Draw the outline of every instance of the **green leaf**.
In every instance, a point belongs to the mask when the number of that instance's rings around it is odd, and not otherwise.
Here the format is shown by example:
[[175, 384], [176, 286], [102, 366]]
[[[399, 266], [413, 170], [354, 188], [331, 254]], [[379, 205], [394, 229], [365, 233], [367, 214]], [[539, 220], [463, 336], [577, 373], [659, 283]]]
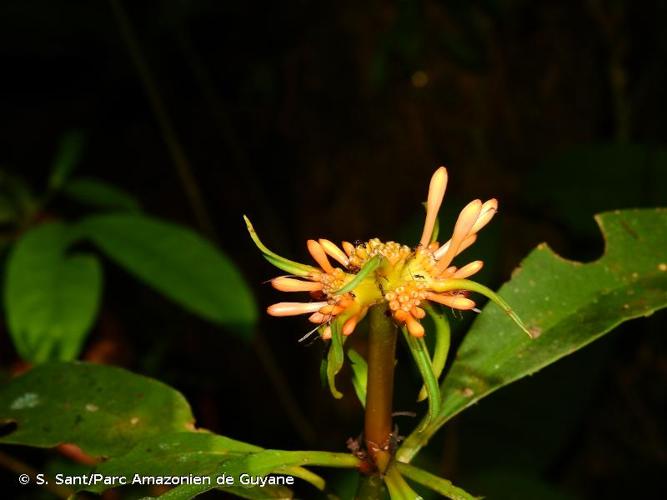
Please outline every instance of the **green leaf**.
[[66, 183], [63, 189], [63, 193], [69, 198], [86, 205], [105, 209], [135, 212], [140, 210], [140, 204], [134, 197], [117, 187], [98, 179], [86, 178], [77, 178]]
[[70, 131], [62, 137], [59, 146], [54, 162], [51, 169], [51, 174], [48, 183], [49, 189], [54, 190], [60, 189], [65, 183], [80, 160], [83, 149], [84, 139], [84, 134], [80, 131]]
[[[259, 447], [207, 432], [191, 432], [184, 431], [157, 435], [141, 441], [126, 454], [110, 459], [97, 466], [94, 472], [106, 477], [125, 477], [129, 486], [135, 479], [170, 476], [210, 478], [201, 480], [210, 484], [185, 484], [170, 491], [164, 498], [189, 498], [213, 489], [218, 488], [246, 498], [291, 498], [290, 489], [283, 487], [250, 488], [242, 486], [239, 480], [240, 474], [246, 472], [235, 459], [263, 451]], [[98, 484], [92, 487], [84, 487], [87, 491], [100, 492], [109, 489], [110, 485]], [[216, 480], [224, 475], [232, 480], [234, 484], [221, 487]], [[258, 496], [263, 490], [266, 496]], [[247, 495], [251, 490], [255, 490], [254, 494]]]
[[327, 378], [330, 391], [334, 397], [334, 398], [339, 399], [343, 397], [343, 394], [337, 390], [335, 383], [335, 377], [341, 369], [344, 363], [343, 341], [341, 329], [341, 318], [337, 318], [330, 324], [332, 336], [327, 357]]
[[52, 447], [62, 443], [72, 443], [81, 447], [86, 453], [96, 456], [114, 456], [127, 452], [140, 440], [172, 432], [191, 429], [194, 421], [189, 405], [180, 393], [157, 381], [114, 367], [75, 362], [55, 362], [38, 366], [0, 387], [0, 424], [9, 429], [15, 425], [16, 429], [0, 437], [0, 442], [40, 447]]
[[384, 257], [379, 254], [377, 254], [366, 262], [356, 275], [341, 288], [333, 293], [335, 295], [341, 295], [352, 291], [372, 272], [373, 272], [383, 263]]
[[[218, 468], [212, 476], [220, 476], [224, 474], [234, 478], [234, 488], [225, 488], [226, 491], [245, 498], [291, 498], [291, 496], [269, 496], [267, 487], [261, 488], [256, 488], [254, 493], [241, 485], [239, 479], [242, 474], [248, 474], [255, 477], [263, 477], [271, 473], [275, 474], [290, 475], [307, 480], [319, 488], [324, 489], [324, 481], [314, 474], [302, 468], [301, 465], [334, 467], [341, 468], [355, 468], [359, 466], [359, 459], [350, 454], [315, 451], [295, 451], [263, 450], [253, 453], [242, 454], [226, 459], [218, 457]], [[160, 498], [188, 498], [211, 489], [215, 486], [199, 485], [187, 485], [175, 489]], [[128, 463], [123, 465], [125, 470], [132, 471], [134, 466], [143, 471], [142, 467], [150, 467], [149, 471], [162, 470], [159, 466], [145, 465], [141, 463]], [[208, 453], [204, 450], [202, 460], [206, 462]], [[172, 458], [178, 460], [179, 454], [176, 450]], [[274, 490], [276, 494], [285, 490], [282, 488]], [[267, 496], [261, 496], [261, 490], [267, 491]], [[155, 475], [159, 472], [145, 472], [150, 475]], [[182, 471], [190, 471], [185, 466]], [[251, 493], [246, 497], [243, 493]], [[117, 471], [112, 471], [108, 474], [113, 474]], [[192, 458], [196, 462], [196, 456]], [[196, 467], [194, 461], [192, 466]], [[312, 480], [317, 477], [317, 481]]]
[[451, 482], [411, 465], [404, 463], [396, 462], [395, 466], [402, 475], [442, 495], [446, 498], [453, 500], [475, 500], [476, 498], [460, 488], [454, 486]]
[[242, 276], [227, 256], [202, 237], [187, 228], [138, 214], [93, 215], [81, 221], [81, 231], [114, 261], [157, 290], [186, 309], [208, 320], [226, 327], [244, 338], [250, 338], [258, 315], [257, 308], [252, 295]]
[[[258, 477], [274, 474], [286, 475], [304, 479], [321, 490], [326, 486], [322, 478], [300, 466], [302, 465], [353, 468], [359, 466], [359, 459], [349, 454], [314, 451], [293, 451], [265, 450], [256, 446], [206, 432], [178, 432], [157, 436], [141, 441], [126, 454], [103, 462], [94, 471], [106, 477], [125, 477], [129, 486], [137, 474], [146, 477], [180, 476], [196, 476], [211, 479], [201, 484], [184, 485], [171, 493], [169, 497], [187, 498], [217, 488], [226, 479], [233, 484], [223, 484], [225, 490], [238, 495], [249, 487], [242, 485], [242, 474]], [[110, 485], [98, 484], [93, 487], [84, 487], [90, 491], [100, 492], [109, 489]], [[282, 492], [285, 499], [287, 488], [275, 488], [275, 493]], [[257, 494], [247, 498], [263, 498]], [[265, 486], [261, 490], [271, 491]], [[275, 498], [270, 495], [266, 498]]]
[[363, 408], [365, 408], [366, 403], [368, 368], [365, 359], [353, 349], [349, 349], [347, 354], [351, 362], [351, 367], [353, 371], [353, 376], [352, 381], [355, 392]]
[[424, 385], [428, 399], [428, 416], [426, 421], [422, 423], [422, 427], [435, 419], [440, 408], [440, 395], [437, 378], [434, 373], [433, 366], [427, 347], [423, 338], [417, 338], [409, 334], [406, 328], [402, 326], [402, 332], [410, 350], [414, 360], [423, 379]]
[[8, 259], [4, 295], [10, 333], [21, 358], [36, 363], [57, 359], [68, 360], [76, 358], [82, 347], [86, 335], [93, 323], [98, 311], [102, 285], [102, 272], [100, 264], [96, 257], [83, 254], [67, 255], [67, 250], [78, 238], [77, 230], [61, 222], [43, 224], [27, 232], [15, 245]]
[[[432, 361], [433, 374], [438, 381], [445, 366], [450, 347], [451, 333], [449, 322], [445, 315], [439, 313], [432, 307], [424, 303], [423, 307], [433, 322], [435, 331], [435, 346]], [[418, 397], [418, 401], [426, 400], [427, 394], [426, 386], [423, 386]]]
[[623, 321], [649, 315], [667, 305], [667, 209], [648, 209], [610, 212], [596, 217], [606, 239], [605, 255], [597, 261], [585, 264], [566, 260], [556, 255], [544, 244], [539, 246], [524, 260], [511, 279], [499, 292], [525, 320], [535, 339], [528, 339], [511, 321], [503, 311], [495, 307], [486, 307], [464, 339], [451, 368], [441, 387], [443, 402], [438, 418], [425, 429], [408, 437], [399, 451], [399, 460], [407, 462], [447, 420], [499, 388], [536, 371], [575, 351], [611, 330]]

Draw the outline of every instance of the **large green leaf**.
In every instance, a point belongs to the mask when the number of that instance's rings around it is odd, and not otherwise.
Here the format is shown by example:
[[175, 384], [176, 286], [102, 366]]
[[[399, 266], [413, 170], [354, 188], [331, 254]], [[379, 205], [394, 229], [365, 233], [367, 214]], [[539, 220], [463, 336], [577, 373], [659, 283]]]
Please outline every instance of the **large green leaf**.
[[140, 208], [139, 202], [129, 194], [117, 187], [98, 179], [88, 178], [76, 178], [66, 183], [62, 191], [67, 197], [86, 205], [111, 210], [134, 211], [138, 211]]
[[[229, 477], [233, 484], [223, 485], [223, 489], [238, 496], [249, 498], [291, 498], [291, 491], [284, 487], [271, 487], [255, 488], [245, 487], [240, 484], [239, 475], [245, 472], [239, 459], [262, 449], [252, 445], [206, 432], [188, 432], [184, 431], [158, 435], [140, 442], [128, 453], [101, 463], [94, 472], [106, 477], [125, 477], [128, 484], [140, 484], [142, 478], [187, 477], [197, 476], [203, 482], [208, 480], [211, 484], [183, 484], [168, 493], [168, 498], [191, 498], [196, 495], [218, 487], [217, 478]], [[101, 492], [111, 487], [99, 483], [86, 489], [90, 491]]]
[[249, 337], [258, 314], [254, 299], [241, 274], [224, 254], [207, 241], [189, 229], [137, 214], [117, 214], [88, 217], [81, 222], [82, 231], [112, 259], [138, 277], [188, 310], [218, 324], [223, 325], [242, 336]]
[[39, 366], [0, 387], [0, 424], [5, 428], [0, 442], [41, 447], [52, 447], [62, 443], [74, 443], [90, 454], [97, 456], [115, 456], [130, 450], [139, 440], [166, 433], [191, 429], [194, 421], [189, 405], [180, 393], [157, 381], [114, 367], [75, 362], [55, 362]]
[[489, 305], [474, 323], [458, 351], [456, 359], [441, 387], [443, 402], [437, 419], [420, 432], [415, 432], [407, 439], [399, 452], [399, 459], [407, 462], [447, 420], [499, 388], [532, 373], [586, 345], [626, 320], [649, 315], [667, 305], [667, 209], [618, 211], [602, 214], [596, 218], [606, 238], [605, 255], [595, 262], [584, 264], [563, 259], [555, 254], [545, 245], [540, 245], [526, 258], [515, 272], [512, 279], [501, 288], [500, 293], [526, 322], [536, 338], [528, 339], [497, 306]]
[[77, 238], [76, 230], [59, 222], [43, 224], [27, 232], [15, 245], [9, 257], [4, 292], [4, 300], [10, 332], [18, 352], [24, 359], [36, 363], [57, 359], [64, 360], [74, 359], [79, 353], [86, 335], [96, 316], [99, 305], [102, 283], [102, 272], [98, 259], [91, 255], [79, 254], [67, 255], [68, 248]]
[[[359, 460], [350, 454], [309, 451], [293, 451], [265, 450], [256, 446], [206, 432], [178, 432], [157, 436], [140, 442], [126, 454], [109, 460], [99, 465], [95, 471], [105, 477], [125, 477], [128, 485], [142, 477], [197, 476], [202, 484], [183, 484], [168, 493], [167, 498], [189, 498], [221, 486], [227, 491], [246, 498], [291, 498], [291, 492], [285, 487], [270, 487], [270, 483], [254, 489], [243, 483], [243, 476], [263, 477], [269, 474], [280, 474], [304, 479], [321, 490], [326, 485], [321, 478], [301, 465], [321, 465], [335, 467], [353, 468], [358, 466]], [[98, 484], [84, 489], [100, 492], [111, 486]]]

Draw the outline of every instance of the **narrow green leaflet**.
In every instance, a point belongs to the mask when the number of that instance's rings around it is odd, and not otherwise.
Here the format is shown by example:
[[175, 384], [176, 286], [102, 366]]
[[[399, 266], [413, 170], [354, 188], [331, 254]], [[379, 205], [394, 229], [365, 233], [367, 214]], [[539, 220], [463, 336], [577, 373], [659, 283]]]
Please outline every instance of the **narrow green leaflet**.
[[135, 212], [140, 210], [140, 206], [138, 201], [128, 193], [119, 188], [101, 180], [90, 178], [76, 178], [67, 182], [63, 188], [63, 194], [69, 198], [81, 203], [89, 206], [111, 210], [117, 210]]
[[387, 472], [384, 478], [391, 500], [422, 500], [422, 497], [415, 492], [405, 480], [396, 466], [391, 466]]
[[403, 476], [436, 492], [451, 500], [476, 500], [476, 497], [455, 486], [449, 481], [423, 470], [408, 464], [397, 462], [394, 464], [398, 470]]
[[354, 277], [342, 287], [333, 293], [337, 295], [341, 295], [349, 292], [355, 289], [369, 274], [373, 272], [381, 265], [384, 260], [382, 256], [378, 254], [373, 257], [369, 260], [364, 265]]
[[515, 323], [519, 327], [531, 338], [532, 334], [523, 322], [519, 316], [503, 298], [482, 284], [466, 279], [446, 279], [433, 288], [437, 291], [441, 292], [457, 290], [466, 290], [478, 293], [488, 298], [502, 308], [505, 312]]
[[368, 368], [366, 361], [362, 356], [353, 349], [349, 349], [347, 354], [351, 362], [351, 366], [353, 373], [352, 383], [356, 394], [363, 408], [365, 408], [366, 403]]
[[242, 276], [228, 257], [206, 240], [187, 228], [138, 214], [91, 215], [80, 223], [81, 231], [112, 259], [142, 280], [186, 309], [208, 320], [226, 327], [246, 339], [251, 336], [258, 314], [254, 299]]
[[356, 457], [348, 453], [338, 453], [323, 451], [294, 451], [266, 450], [259, 453], [248, 455], [245, 459], [245, 469], [248, 473], [256, 475], [264, 475], [281, 468], [292, 466], [322, 466], [340, 468], [357, 468], [360, 464], [360, 460]]
[[330, 324], [332, 336], [327, 357], [327, 366], [326, 364], [327, 377], [329, 388], [334, 398], [339, 399], [343, 397], [343, 394], [336, 388], [335, 381], [335, 377], [341, 369], [344, 363], [343, 340], [343, 336], [341, 330], [344, 319], [338, 318]]
[[[424, 304], [423, 307], [434, 323], [435, 345], [432, 360], [433, 374], [438, 381], [445, 366], [450, 346], [451, 338], [451, 331], [449, 323], [445, 315], [439, 313], [431, 306]], [[427, 394], [426, 386], [423, 386], [418, 397], [418, 401], [426, 400]]]
[[437, 379], [433, 370], [433, 365], [427, 347], [423, 338], [417, 338], [410, 335], [405, 327], [402, 327], [402, 331], [407, 344], [412, 354], [414, 360], [422, 377], [428, 400], [428, 413], [427, 420], [421, 424], [423, 426], [435, 419], [440, 408], [440, 394]]
[[606, 240], [605, 254], [598, 260], [587, 264], [565, 260], [555, 254], [545, 245], [538, 246], [522, 263], [509, 282], [500, 289], [500, 293], [523, 319], [534, 338], [527, 338], [503, 311], [494, 306], [486, 307], [464, 339], [453, 364], [441, 387], [443, 401], [438, 418], [423, 430], [408, 437], [399, 451], [399, 459], [407, 463], [438, 429], [450, 418], [499, 388], [534, 372], [588, 344], [626, 320], [649, 315], [667, 304], [667, 209], [646, 209], [609, 212], [596, 217]]
[[8, 320], [9, 330], [17, 350], [23, 359], [35, 363], [40, 363], [49, 360], [71, 360], [78, 356], [86, 336], [93, 323], [98, 311], [102, 286], [102, 269], [96, 256], [81, 254], [67, 254], [68, 248], [79, 238], [75, 229], [59, 222], [41, 224], [24, 234], [15, 245], [8, 258], [4, 291], [4, 302]]
[[62, 443], [74, 443], [93, 456], [115, 456], [126, 452], [142, 439], [171, 432], [192, 429], [194, 420], [189, 405], [179, 392], [157, 381], [114, 367], [75, 362], [55, 362], [37, 366], [28, 372], [0, 386], [0, 424], [5, 428], [0, 442], [40, 447], [52, 447]]
[[296, 262], [283, 257], [270, 250], [264, 245], [260, 239], [248, 217], [244, 215], [243, 217], [252, 240], [262, 253], [266, 260], [276, 267], [291, 274], [303, 277], [307, 276], [314, 272], [318, 272], [318, 269], [314, 267]]

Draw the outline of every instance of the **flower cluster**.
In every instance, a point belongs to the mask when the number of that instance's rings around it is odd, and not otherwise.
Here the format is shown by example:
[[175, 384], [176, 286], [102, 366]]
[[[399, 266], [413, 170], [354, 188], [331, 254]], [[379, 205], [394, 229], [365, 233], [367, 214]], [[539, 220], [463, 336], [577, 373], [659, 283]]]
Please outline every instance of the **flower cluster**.
[[491, 221], [498, 208], [497, 200], [491, 199], [485, 202], [477, 199], [465, 206], [457, 219], [451, 238], [442, 245], [436, 241], [437, 216], [445, 193], [448, 177], [446, 168], [441, 167], [432, 175], [427, 198], [425, 223], [419, 244], [413, 248], [394, 242], [383, 242], [375, 238], [356, 246], [344, 240], [340, 247], [326, 239], [308, 240], [307, 247], [317, 267], [290, 261], [268, 250], [258, 238], [250, 222], [246, 219], [251, 236], [266, 258], [277, 267], [291, 274], [271, 279], [272, 287], [285, 292], [308, 292], [311, 299], [305, 302], [281, 302], [271, 305], [267, 311], [271, 316], [286, 316], [307, 314], [324, 340], [332, 337], [331, 324], [336, 321], [344, 335], [350, 335], [372, 306], [385, 301], [395, 321], [415, 337], [422, 337], [425, 333], [420, 321], [425, 315], [424, 304], [431, 301], [454, 309], [467, 310], [475, 308], [475, 302], [468, 297], [468, 292], [489, 290], [467, 279], [482, 268], [484, 262], [477, 260], [460, 267], [452, 265], [453, 259], [473, 244], [479, 231]]

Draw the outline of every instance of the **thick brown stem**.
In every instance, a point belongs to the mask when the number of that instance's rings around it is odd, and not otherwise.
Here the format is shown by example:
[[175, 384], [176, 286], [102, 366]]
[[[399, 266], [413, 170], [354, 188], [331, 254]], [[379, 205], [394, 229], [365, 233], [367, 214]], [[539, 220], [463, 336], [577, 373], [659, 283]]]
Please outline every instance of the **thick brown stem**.
[[370, 308], [370, 328], [368, 346], [368, 371], [365, 422], [365, 434], [366, 447], [370, 457], [380, 473], [384, 473], [391, 460], [392, 410], [396, 341], [397, 337], [397, 327], [387, 313], [386, 304], [380, 304]]

